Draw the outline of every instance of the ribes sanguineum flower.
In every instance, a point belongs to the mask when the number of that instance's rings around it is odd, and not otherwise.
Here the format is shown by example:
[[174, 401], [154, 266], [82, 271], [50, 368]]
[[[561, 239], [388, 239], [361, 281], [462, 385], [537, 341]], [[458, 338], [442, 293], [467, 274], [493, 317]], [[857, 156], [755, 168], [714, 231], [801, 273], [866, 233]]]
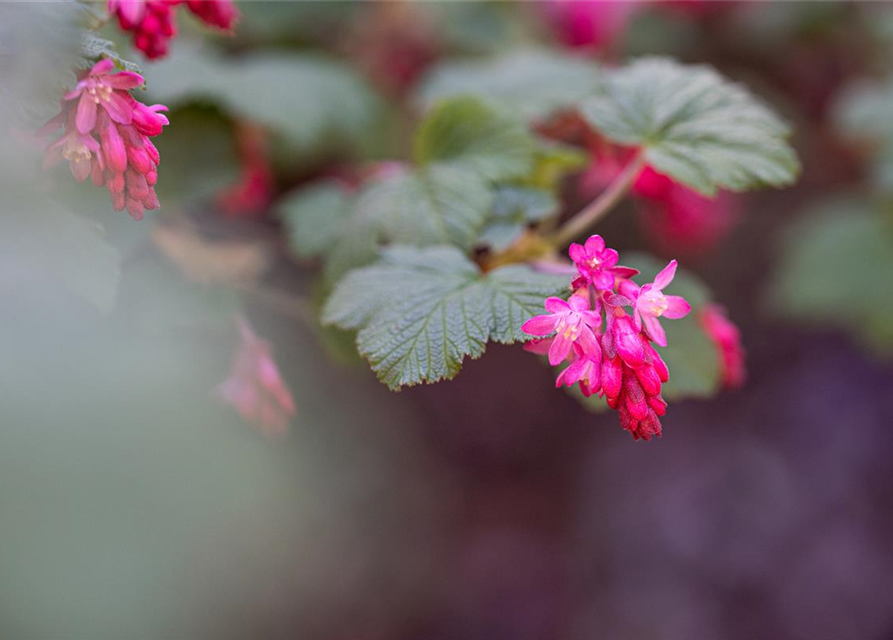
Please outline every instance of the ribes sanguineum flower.
[[556, 333], [549, 350], [549, 360], [552, 365], [557, 365], [567, 357], [574, 343], [579, 342], [585, 349], [595, 343], [594, 330], [598, 330], [601, 320], [598, 310], [592, 312], [588, 297], [573, 295], [568, 302], [556, 297], [546, 298], [544, 307], [551, 313], [533, 317], [522, 325], [522, 330], [530, 335], [543, 336]]
[[654, 282], [642, 286], [639, 290], [635, 300], [635, 310], [634, 319], [637, 330], [641, 330], [643, 325], [654, 342], [660, 346], [667, 346], [666, 335], [658, 319], [663, 316], [669, 319], [678, 319], [686, 316], [691, 310], [691, 305], [680, 296], [662, 294], [664, 289], [673, 281], [677, 267], [677, 262], [673, 259], [655, 278]]
[[114, 208], [120, 211], [126, 208], [134, 219], [141, 220], [146, 210], [156, 209], [160, 206], [154, 190], [160, 158], [158, 151], [149, 138], [159, 134], [168, 121], [162, 113], [167, 108], [161, 105], [147, 106], [139, 102], [128, 91], [144, 82], [140, 74], [124, 71], [115, 71], [112, 60], [103, 60], [81, 75], [75, 89], [67, 94], [61, 104], [61, 111], [37, 133], [44, 136], [62, 127], [65, 131], [61, 138], [48, 146], [45, 163], [49, 167], [67, 159], [73, 175], [80, 182], [89, 175], [95, 185], [108, 187]]
[[708, 336], [716, 346], [719, 359], [722, 382], [725, 387], [733, 388], [741, 386], [746, 378], [746, 373], [744, 361], [745, 357], [740, 330], [727, 316], [724, 308], [720, 305], [710, 304], [701, 309], [698, 315], [701, 325]]
[[622, 427], [631, 433], [634, 438], [647, 440], [662, 433], [660, 419], [666, 412], [667, 404], [661, 395], [662, 385], [669, 380], [669, 369], [651, 343], [666, 346], [666, 336], [656, 318], [680, 318], [689, 312], [691, 306], [681, 297], [665, 295], [662, 290], [672, 282], [676, 268], [675, 260], [658, 274], [653, 283], [639, 287], [631, 278], [638, 274], [637, 270], [617, 266], [618, 252], [606, 247], [602, 237], [592, 236], [582, 245], [572, 245], [569, 252], [578, 274], [571, 284], [574, 291], [567, 303], [555, 297], [547, 299], [545, 305], [550, 314], [535, 316], [522, 325], [522, 330], [531, 335], [546, 336], [555, 333], [554, 337], [536, 340], [525, 346], [528, 351], [549, 356], [552, 366], [568, 360], [568, 366], [557, 376], [556, 387], [577, 385], [585, 396], [600, 395], [618, 413]]
[[[168, 53], [170, 40], [177, 34], [175, 14], [176, 5], [183, 4], [183, 0], [108, 0], [109, 14], [116, 17], [122, 30], [133, 32], [133, 45], [151, 59], [161, 58]], [[230, 32], [240, 14], [230, 0], [188, 0], [187, 7], [206, 24]]]
[[246, 320], [240, 319], [238, 323], [240, 343], [232, 363], [229, 376], [217, 389], [218, 395], [227, 403], [234, 407], [246, 422], [256, 425], [269, 435], [280, 435], [284, 433], [290, 419], [294, 416], [296, 409], [292, 395], [284, 382], [272, 355], [270, 344], [256, 335]]

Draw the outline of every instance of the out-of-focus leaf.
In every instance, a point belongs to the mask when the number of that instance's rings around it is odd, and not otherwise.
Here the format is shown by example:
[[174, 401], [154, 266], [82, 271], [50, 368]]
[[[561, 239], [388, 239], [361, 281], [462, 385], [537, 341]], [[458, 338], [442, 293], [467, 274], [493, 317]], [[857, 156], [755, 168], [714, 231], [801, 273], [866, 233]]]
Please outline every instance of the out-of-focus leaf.
[[835, 119], [838, 126], [845, 134], [869, 147], [873, 156], [871, 170], [873, 182], [886, 193], [893, 193], [893, 115], [893, 82], [888, 81], [880, 84], [867, 81], [858, 81], [843, 91], [835, 106]]
[[331, 249], [326, 256], [326, 280], [331, 283], [350, 269], [374, 262], [380, 245], [392, 243], [420, 246], [452, 244], [464, 250], [472, 248], [484, 226], [494, 197], [495, 182], [527, 174], [533, 170], [538, 145], [523, 123], [503, 109], [485, 101], [464, 97], [444, 102], [423, 121], [414, 140], [414, 153], [418, 167], [384, 177], [366, 187], [356, 199], [338, 237], [327, 239]]
[[489, 220], [478, 237], [477, 242], [488, 246], [494, 251], [502, 251], [515, 242], [529, 224], [541, 221], [557, 212], [559, 205], [557, 198], [548, 190], [508, 186], [497, 190], [493, 203]]
[[790, 131], [784, 122], [740, 85], [730, 83], [710, 67], [685, 65], [663, 58], [642, 58], [625, 67], [607, 72], [596, 94], [582, 103], [581, 112], [589, 123], [607, 137], [621, 144], [642, 147], [648, 163], [659, 171], [707, 195], [714, 195], [719, 187], [739, 191], [765, 185], [782, 186], [793, 183], [799, 168], [798, 159], [786, 140]]
[[589, 159], [587, 154], [579, 148], [560, 143], [548, 142], [541, 142], [535, 156], [533, 172], [523, 181], [527, 186], [551, 190], [558, 189], [561, 181], [568, 173], [585, 167]]
[[446, 162], [453, 163], [474, 171], [493, 181], [516, 178], [530, 172], [532, 168], [535, 143], [524, 122], [505, 110], [489, 102], [474, 98], [457, 98], [440, 103], [430, 112], [417, 131], [414, 140], [414, 159], [421, 165]]
[[781, 254], [784, 258], [771, 297], [773, 308], [788, 317], [806, 325], [829, 325], [844, 328], [862, 339], [871, 347], [893, 352], [893, 298], [889, 294], [889, 276], [893, 271], [893, 224], [869, 204], [857, 200], [841, 199], [824, 205], [812, 215], [807, 216], [791, 229]]
[[170, 106], [198, 100], [212, 101], [236, 116], [264, 125], [285, 136], [295, 146], [314, 147], [322, 144], [333, 145], [362, 139], [377, 118], [380, 102], [364, 80], [343, 63], [323, 56], [303, 54], [251, 54], [230, 59], [219, 57], [208, 51], [185, 48], [174, 50], [169, 58], [147, 69], [146, 75], [153, 98]]
[[133, 62], [123, 59], [118, 53], [114, 42], [105, 38], [100, 37], [91, 31], [84, 30], [81, 41], [80, 50], [81, 64], [85, 67], [90, 67], [97, 61], [102, 58], [111, 58], [119, 68], [141, 74], [142, 70], [140, 66]]
[[458, 95], [474, 95], [499, 101], [514, 107], [527, 117], [540, 118], [560, 109], [569, 107], [593, 93], [598, 86], [599, 70], [593, 61], [541, 50], [519, 50], [490, 59], [458, 62], [450, 61], [441, 64], [434, 69], [422, 85], [419, 96], [422, 102], [428, 104], [446, 97]]
[[352, 211], [352, 203], [343, 187], [334, 182], [324, 182], [301, 190], [286, 198], [279, 206], [280, 216], [287, 225], [290, 245], [295, 255], [304, 258], [318, 257], [326, 252], [342, 232], [345, 220]]
[[350, 272], [338, 285], [324, 308], [323, 321], [347, 329], [358, 329], [357, 345], [361, 354], [367, 358], [380, 379], [392, 389], [455, 377], [466, 356], [478, 358], [489, 340], [506, 343], [530, 339], [520, 331], [521, 324], [540, 309], [546, 296], [559, 294], [567, 285], [566, 278], [536, 272], [523, 265], [506, 266], [484, 274], [455, 247], [441, 246], [427, 248], [395, 247], [384, 250], [382, 262]]

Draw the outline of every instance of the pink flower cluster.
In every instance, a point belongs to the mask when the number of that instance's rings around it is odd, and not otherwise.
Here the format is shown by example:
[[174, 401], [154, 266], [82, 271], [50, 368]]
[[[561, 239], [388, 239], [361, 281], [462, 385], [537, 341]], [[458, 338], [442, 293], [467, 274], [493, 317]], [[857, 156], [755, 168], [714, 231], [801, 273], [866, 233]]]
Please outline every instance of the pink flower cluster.
[[120, 26], [123, 30], [133, 32], [134, 46], [142, 51], [148, 58], [153, 59], [165, 56], [168, 52], [170, 40], [176, 35], [177, 29], [174, 12], [177, 5], [185, 3], [192, 12], [207, 24], [230, 32], [240, 15], [231, 0], [108, 0], [108, 8], [110, 15], [117, 17]]
[[[621, 425], [637, 439], [647, 440], [661, 434], [660, 416], [665, 415], [667, 404], [661, 396], [661, 385], [668, 380], [669, 373], [666, 365], [652, 345], [667, 346], [666, 335], [658, 318], [683, 318], [692, 308], [683, 298], [662, 293], [675, 277], [677, 262], [672, 260], [652, 282], [641, 287], [631, 280], [639, 271], [618, 265], [618, 253], [606, 247], [603, 238], [594, 234], [582, 245], [572, 244], [569, 253], [578, 273], [572, 282], [573, 293], [567, 302], [558, 298], [548, 298], [544, 303], [548, 314], [533, 317], [521, 326], [524, 332], [537, 336], [555, 336], [531, 342], [526, 348], [535, 353], [547, 354], [551, 365], [558, 365], [567, 360], [571, 363], [560, 373], [556, 381], [556, 387], [577, 385], [585, 396], [597, 394], [619, 413]], [[605, 323], [602, 329], [602, 311]]]
[[37, 134], [46, 135], [64, 127], [64, 135], [48, 146], [44, 166], [53, 166], [67, 159], [73, 177], [82, 183], [89, 175], [95, 185], [108, 187], [115, 210], [126, 209], [135, 220], [142, 220], [145, 211], [159, 208], [160, 204], [155, 193], [159, 152], [149, 138], [159, 135], [169, 120], [159, 112], [167, 109], [161, 105], [147, 106], [139, 102], [128, 91], [143, 84], [143, 78], [138, 74], [127, 71], [116, 71], [112, 60], [104, 59], [82, 74], [74, 90], [65, 95], [60, 113], [48, 122]]
[[238, 324], [240, 336], [240, 345], [234, 358], [228, 378], [218, 387], [217, 392], [221, 399], [235, 408], [245, 421], [256, 425], [269, 435], [283, 435], [290, 419], [294, 416], [296, 409], [292, 395], [283, 380], [271, 353], [270, 344], [256, 335], [246, 320], [240, 319]]

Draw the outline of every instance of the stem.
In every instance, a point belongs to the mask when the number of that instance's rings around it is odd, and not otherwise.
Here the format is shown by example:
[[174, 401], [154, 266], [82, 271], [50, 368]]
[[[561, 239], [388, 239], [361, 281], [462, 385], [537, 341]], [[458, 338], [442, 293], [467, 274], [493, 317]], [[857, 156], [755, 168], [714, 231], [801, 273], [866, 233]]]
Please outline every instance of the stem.
[[554, 235], [552, 239], [556, 245], [563, 246], [571, 242], [604, 217], [619, 201], [627, 192], [645, 165], [645, 160], [643, 152], [639, 151], [598, 197], [564, 224]]

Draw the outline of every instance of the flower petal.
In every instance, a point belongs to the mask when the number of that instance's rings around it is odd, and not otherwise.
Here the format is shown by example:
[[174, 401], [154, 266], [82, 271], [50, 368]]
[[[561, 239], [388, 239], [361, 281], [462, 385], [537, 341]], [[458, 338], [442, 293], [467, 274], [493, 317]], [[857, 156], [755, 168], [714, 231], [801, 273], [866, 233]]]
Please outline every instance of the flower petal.
[[116, 90], [127, 90], [135, 88], [143, 84], [144, 80], [142, 76], [134, 72], [127, 71], [123, 71], [118, 73], [110, 75], [102, 81], [106, 84]]
[[605, 248], [605, 243], [603, 239], [600, 235], [591, 235], [586, 241], [584, 245], [587, 254], [590, 255], [601, 253]]
[[120, 93], [116, 91], [112, 91], [108, 101], [103, 101], [102, 103], [110, 118], [116, 122], [127, 125], [131, 124], [133, 115], [133, 108], [129, 101]]
[[649, 335], [656, 344], [663, 347], [667, 347], [667, 342], [666, 335], [658, 319], [652, 316], [646, 316], [642, 316], [642, 320]]
[[550, 297], [545, 300], [544, 307], [552, 313], [568, 313], [571, 309], [570, 305], [565, 301], [556, 297]]
[[580, 244], [574, 243], [570, 245], [568, 250], [569, 256], [572, 261], [579, 263], [585, 261], [586, 257], [585, 250]]
[[556, 315], [541, 315], [535, 316], [527, 321], [522, 325], [521, 330], [530, 335], [545, 336], [554, 332], [558, 319]]
[[681, 296], [667, 295], [665, 297], [667, 304], [667, 309], [664, 311], [663, 316], [670, 319], [677, 319], [685, 317], [692, 309], [691, 305], [683, 298]]
[[569, 305], [571, 309], [576, 312], [588, 311], [590, 308], [590, 304], [587, 296], [576, 295], [572, 295], [569, 300]]
[[106, 75], [114, 69], [115, 65], [114, 61], [109, 58], [104, 58], [93, 66], [93, 67], [90, 71], [90, 75]]
[[556, 366], [565, 360], [574, 342], [565, 337], [563, 333], [559, 333], [554, 339], [548, 354], [550, 364]]
[[653, 289], [661, 290], [671, 283], [675, 275], [677, 267], [677, 261], [674, 259], [660, 272], [656, 275], [653, 285]]
[[78, 104], [76, 116], [76, 127], [78, 131], [83, 134], [89, 133], [95, 125], [97, 113], [97, 106], [93, 98], [85, 92], [81, 96]]

